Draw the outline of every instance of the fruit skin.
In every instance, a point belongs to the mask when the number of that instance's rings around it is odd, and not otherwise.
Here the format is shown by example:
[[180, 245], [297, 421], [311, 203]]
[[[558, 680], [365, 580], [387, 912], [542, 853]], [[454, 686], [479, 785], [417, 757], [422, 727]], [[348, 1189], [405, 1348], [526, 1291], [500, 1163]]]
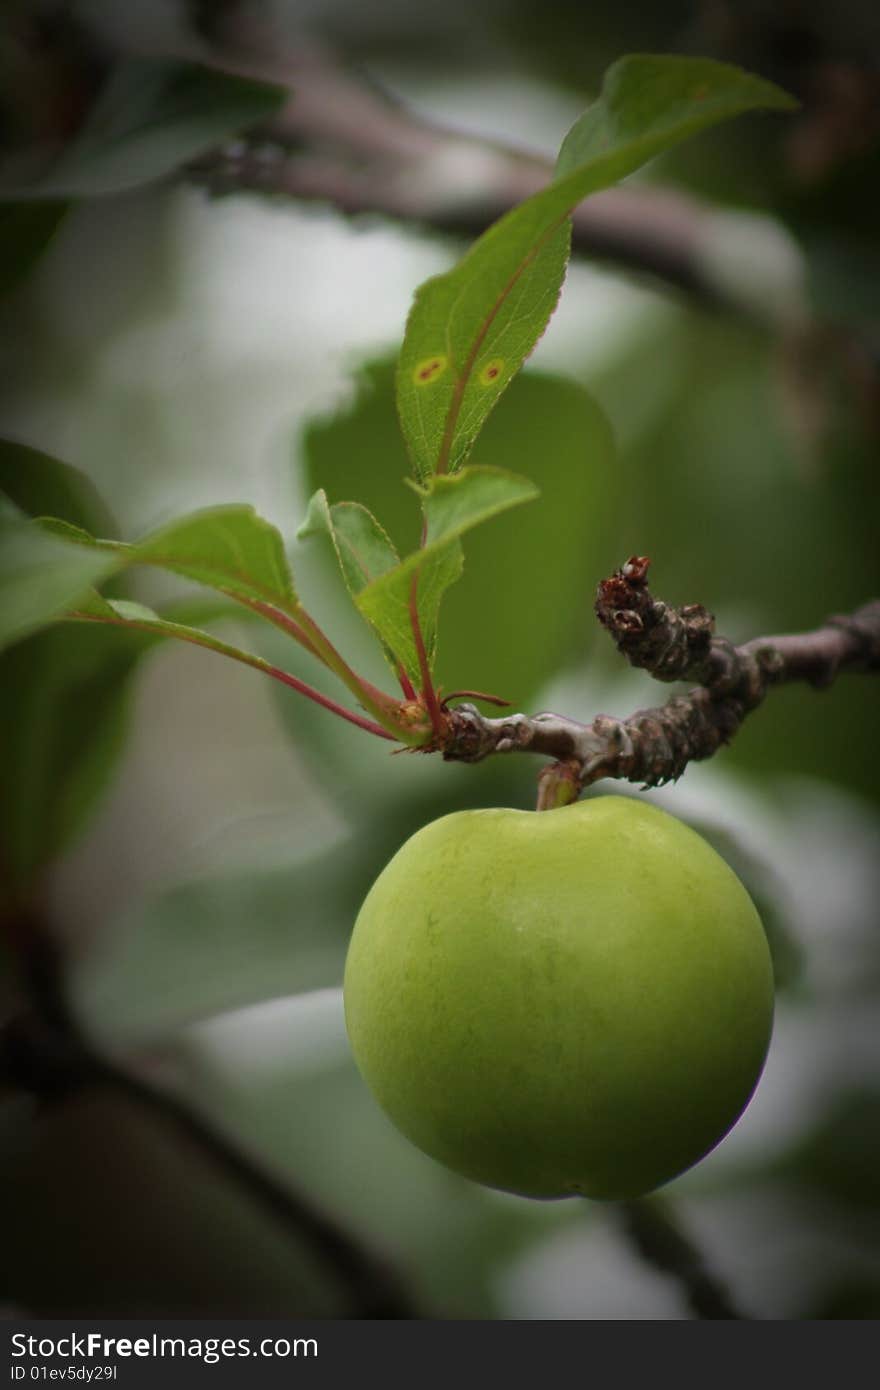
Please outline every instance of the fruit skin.
[[369, 1088], [396, 1126], [427, 1154], [479, 1183], [532, 1197], [628, 1198], [653, 1190], [695, 1163], [721, 1139], [741, 1114], [760, 1076], [772, 1029], [773, 975], [764, 929], [747, 892], [728, 866], [698, 834], [654, 806], [628, 797], [607, 795], [542, 813], [503, 809], [456, 812], [427, 825], [406, 842], [372, 886], [356, 922], [346, 964], [344, 993], [347, 1029], [356, 1062]]

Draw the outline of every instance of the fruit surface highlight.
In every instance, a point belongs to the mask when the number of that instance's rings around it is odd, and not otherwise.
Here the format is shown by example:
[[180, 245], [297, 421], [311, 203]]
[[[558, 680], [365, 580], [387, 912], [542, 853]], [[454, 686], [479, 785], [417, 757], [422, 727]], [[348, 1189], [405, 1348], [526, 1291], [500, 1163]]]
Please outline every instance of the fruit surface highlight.
[[373, 1094], [396, 1126], [422, 1150], [457, 1172], [489, 1186], [533, 1197], [627, 1198], [650, 1191], [690, 1167], [716, 1145], [741, 1114], [759, 1078], [770, 1039], [773, 1007], [772, 966], [763, 927], [748, 894], [730, 868], [698, 834], [656, 807], [625, 796], [607, 795], [542, 813], [505, 809], [458, 812], [427, 825], [406, 842], [372, 886], [355, 924], [345, 971], [346, 1022], [356, 1063]]

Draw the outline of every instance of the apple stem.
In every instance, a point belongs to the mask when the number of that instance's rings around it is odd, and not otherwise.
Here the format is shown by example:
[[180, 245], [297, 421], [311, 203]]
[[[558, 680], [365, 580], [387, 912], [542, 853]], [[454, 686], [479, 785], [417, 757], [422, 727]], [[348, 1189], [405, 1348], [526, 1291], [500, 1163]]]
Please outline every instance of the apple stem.
[[[581, 789], [605, 778], [625, 779], [649, 789], [678, 779], [690, 762], [706, 760], [731, 741], [747, 716], [759, 706], [769, 691], [781, 684], [803, 681], [823, 689], [845, 673], [880, 673], [880, 599], [871, 600], [851, 613], [835, 616], [813, 631], [756, 638], [738, 645], [714, 633], [714, 618], [701, 604], [676, 608], [654, 598], [647, 586], [648, 560], [635, 555], [600, 586], [596, 606], [597, 615], [631, 665], [649, 671], [657, 680], [697, 682], [693, 688], [658, 707], [639, 710], [624, 720], [600, 714], [588, 724], [547, 711], [530, 716], [518, 712], [488, 719], [474, 704], [461, 704], [446, 711], [447, 725], [441, 745], [444, 760], [474, 763], [496, 753], [529, 752], [580, 767]], [[562, 774], [551, 767], [542, 774], [539, 810], [565, 803], [566, 791], [557, 784]]]
[[582, 765], [574, 759], [547, 764], [538, 775], [538, 790], [536, 810], [541, 811], [557, 809], [577, 801], [580, 792], [582, 773]]

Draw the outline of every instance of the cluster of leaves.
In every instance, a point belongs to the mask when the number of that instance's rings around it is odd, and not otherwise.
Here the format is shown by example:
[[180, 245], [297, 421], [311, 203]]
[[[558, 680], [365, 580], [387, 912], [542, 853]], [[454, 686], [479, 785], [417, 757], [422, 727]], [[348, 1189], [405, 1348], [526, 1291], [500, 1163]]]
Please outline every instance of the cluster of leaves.
[[[79, 831], [113, 770], [124, 738], [128, 699], [143, 656], [172, 635], [283, 675], [214, 637], [212, 627], [265, 601], [289, 622], [262, 622], [259, 652], [307, 677], [314, 657], [291, 648], [292, 594], [286, 555], [273, 528], [249, 514], [239, 528], [254, 542], [237, 556], [239, 521], [186, 533], [180, 522], [130, 547], [84, 540], [123, 535], [84, 476], [32, 449], [0, 444], [0, 489], [11, 505], [3, 507], [0, 582], [4, 649], [0, 655], [0, 876], [5, 891], [26, 885]], [[384, 751], [307, 702], [282, 698], [278, 705], [308, 753], [317, 747], [328, 788], [353, 822], [349, 838], [313, 859], [266, 868], [246, 865], [162, 887], [113, 918], [112, 950], [84, 950], [69, 980], [79, 1014], [116, 1049], [165, 1043], [186, 1024], [244, 1004], [338, 984], [352, 917], [379, 868], [423, 815], [433, 818], [463, 794], [486, 804], [516, 804], [518, 769], [497, 758], [477, 777], [394, 760], [396, 774], [379, 788], [372, 773]], [[838, 559], [845, 549], [864, 554], [871, 509], [853, 507], [845, 459], [811, 488], [793, 488], [762, 383], [770, 365], [751, 340], [730, 344], [725, 319], [674, 319], [670, 310], [658, 335], [644, 333], [624, 362], [608, 367], [601, 393], [639, 426], [626, 536], [672, 563], [672, 588], [692, 592], [702, 559], [730, 583], [728, 602], [755, 603], [772, 593], [773, 622], [784, 628], [811, 624], [830, 591], [841, 612], [864, 597], [863, 575]], [[338, 997], [329, 988], [272, 1010], [272, 1065], [243, 1079], [199, 1060], [193, 1092], [233, 1132], [381, 1247], [392, 1227], [431, 1305], [491, 1317], [501, 1266], [567, 1219], [560, 1206], [501, 1203], [472, 1185], [462, 1190], [381, 1122], [350, 1066]], [[481, 433], [474, 459], [528, 469], [543, 499], [466, 538], [468, 582], [448, 591], [435, 673], [530, 700], [589, 620], [577, 610], [588, 583], [627, 552], [606, 503], [621, 492], [600, 410], [573, 384], [529, 373], [520, 378]], [[122, 63], [74, 145], [0, 210], [0, 293], [21, 282], [74, 201], [111, 195], [163, 175], [271, 113], [286, 94], [175, 63]], [[436, 393], [401, 375], [402, 414], [419, 491], [397, 485], [405, 469], [403, 441], [394, 438], [392, 370], [384, 364], [365, 375], [356, 408], [308, 431], [306, 468], [310, 489], [326, 486], [331, 500], [314, 498], [307, 528], [333, 537], [298, 564], [298, 592], [309, 592], [339, 554], [355, 564], [348, 585], [363, 593], [355, 556], [379, 528], [364, 509], [335, 499], [358, 496], [381, 520], [404, 563], [418, 534], [417, 499], [440, 478], [457, 483], [467, 468], [467, 436], [449, 434], [449, 459], [438, 468], [452, 375], [431, 371]], [[223, 1298], [233, 1269], [254, 1310], [264, 1312], [291, 1251], [273, 1246], [257, 1217], [213, 1193], [214, 1175], [181, 1155], [164, 1159], [153, 1180], [162, 1200], [130, 1271], [130, 1223], [104, 1222], [115, 1252], [112, 1303], [137, 1280], [145, 1298]], [[82, 1256], [120, 1173], [150, 1184], [150, 1135], [135, 1131], [137, 1163], [102, 1167], [98, 1148], [78, 1161], [76, 1134], [62, 1116], [8, 1182], [9, 1249], [17, 1248], [26, 1304], [63, 1303], [73, 1285], [90, 1297], [97, 1275]], [[843, 1204], [848, 1232], [876, 1206], [879, 1132], [877, 1098], [839, 1090], [840, 1107], [777, 1159], [769, 1178]], [[869, 682], [853, 682], [834, 696], [847, 707], [817, 737], [810, 702], [780, 693], [733, 754], [763, 770], [822, 771], [872, 785], [870, 759], [851, 760], [852, 730], [869, 711]], [[221, 589], [149, 613], [126, 602], [130, 564], [159, 565], [202, 585], [209, 570]], [[772, 933], [774, 912], [797, 911], [762, 863], [748, 864], [712, 823], [699, 825], [746, 880]], [[477, 353], [488, 383], [473, 398], [492, 406], [506, 384], [497, 357], [513, 363], [512, 336]], [[775, 846], [791, 821], [789, 801], [771, 822], [754, 802], [755, 842]], [[151, 1238], [180, 1243], [208, 1251], [199, 1268], [151, 1250]], [[723, 474], [725, 526], [693, 526]], [[416, 348], [412, 368], [446, 355], [443, 323]], [[808, 978], [797, 999], [810, 1010], [816, 1057], [828, 1044]], [[407, 612], [396, 638], [413, 680], [419, 679], [418, 656]], [[769, 1176], [764, 1152], [733, 1176], [745, 1189]], [[661, 357], [663, 418], [641, 408]], [[858, 839], [847, 821], [832, 842], [848, 867]], [[701, 1189], [730, 1199], [728, 1176], [704, 1168]], [[813, 558], [797, 585], [780, 587], [777, 576], [807, 553]], [[812, 814], [798, 799], [798, 870]], [[58, 1244], [56, 1189], [75, 1225]], [[300, 1304], [310, 1309], [317, 1279], [306, 1269]], [[26, 520], [47, 515], [80, 529], [39, 528]], [[321, 1013], [321, 1064], [306, 1023]], [[114, 1110], [105, 1121], [125, 1146], [125, 1120]], [[418, 598], [432, 658], [432, 635], [421, 577]], [[858, 1027], [866, 973], [847, 1013]], [[369, 1192], [349, 1179], [354, 1150]], [[878, 1298], [863, 1269], [854, 1294]], [[88, 1132], [101, 1140], [102, 1118], [89, 1111]], [[741, 536], [750, 535], [749, 567], [742, 568]], [[344, 626], [344, 584], [332, 622]], [[473, 622], [473, 593], [490, 624]], [[847, 908], [835, 917], [835, 957]], [[422, 459], [423, 434], [439, 451]], [[362, 781], [351, 793], [355, 751]], [[27, 1257], [53, 1247], [53, 1261]]]
[[[366, 730], [409, 746], [435, 747], [442, 733], [442, 710], [433, 677], [441, 599], [463, 570], [461, 537], [476, 526], [538, 495], [534, 482], [500, 468], [467, 464], [474, 443], [493, 407], [539, 339], [556, 305], [568, 261], [571, 212], [583, 198], [618, 181], [685, 137], [729, 117], [758, 107], [785, 108], [791, 101], [773, 85], [722, 64], [698, 59], [638, 56], [621, 60], [609, 70], [600, 97], [575, 124], [563, 143], [552, 183], [489, 228], [454, 269], [422, 285], [411, 312], [397, 370], [397, 407], [414, 474], [410, 485], [421, 513], [421, 540], [402, 556], [377, 518], [359, 502], [330, 501], [322, 490], [313, 496], [300, 536], [319, 534], [330, 541], [353, 604], [375, 633], [401, 687], [392, 697], [354, 672], [306, 610], [295, 588], [283, 539], [276, 528], [244, 504], [217, 508], [180, 518], [133, 544], [110, 538], [113, 525], [76, 470], [16, 445], [3, 452], [0, 641], [50, 673], [59, 660], [89, 685], [89, 643], [50, 652], [60, 621], [112, 625], [128, 635], [119, 657], [120, 692], [140, 653], [162, 637], [184, 640], [260, 669]], [[38, 178], [10, 193], [18, 211], [37, 201], [56, 217], [66, 198], [119, 191], [133, 180], [152, 179], [274, 109], [281, 95], [269, 87], [141, 62], [114, 75], [77, 140]], [[280, 629], [341, 680], [364, 713], [348, 710], [288, 672], [216, 636], [205, 623], [241, 608]], [[119, 596], [119, 576], [132, 565], [155, 566], [215, 591], [216, 601], [159, 613]], [[10, 856], [25, 875], [37, 866], [35, 845]], [[68, 761], [95, 767], [68, 731]], [[112, 743], [112, 720], [92, 726], [92, 738]], [[223, 83], [223, 122], [215, 118], [215, 82]], [[100, 779], [92, 779], [73, 799], [90, 800]], [[62, 842], [67, 815], [62, 812], [51, 848]], [[33, 748], [46, 730], [31, 720]], [[21, 640], [48, 627], [39, 646]]]

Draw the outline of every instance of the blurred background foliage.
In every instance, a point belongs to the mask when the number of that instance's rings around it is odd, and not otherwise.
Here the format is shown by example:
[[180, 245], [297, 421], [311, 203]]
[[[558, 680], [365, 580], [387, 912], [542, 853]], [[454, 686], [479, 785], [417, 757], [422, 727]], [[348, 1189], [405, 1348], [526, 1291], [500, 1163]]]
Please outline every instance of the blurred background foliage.
[[[655, 702], [663, 693], [608, 651], [591, 615], [594, 584], [633, 551], [652, 555], [654, 589], [671, 602], [705, 601], [732, 638], [814, 625], [878, 592], [878, 458], [880, 29], [875, 5], [792, 3], [445, 4], [276, 3], [264, 6], [288, 44], [321, 39], [426, 118], [550, 155], [614, 58], [628, 51], [689, 52], [741, 63], [797, 94], [798, 116], [738, 120], [655, 162], [642, 182], [686, 191], [710, 208], [704, 255], [739, 307], [713, 308], [652, 278], [576, 259], [558, 313], [528, 368], [492, 415], [474, 457], [534, 477], [543, 497], [467, 539], [465, 576], [448, 596], [441, 623], [440, 680], [586, 719]], [[533, 804], [535, 766], [503, 757], [473, 768], [400, 755], [233, 663], [137, 634], [57, 628], [21, 640], [0, 659], [1, 840], [7, 916], [38, 911], [65, 953], [67, 987], [83, 1026], [104, 1050], [177, 1094], [397, 1265], [427, 1317], [677, 1319], [688, 1315], [677, 1286], [637, 1260], [607, 1206], [529, 1203], [460, 1181], [412, 1149], [379, 1114], [348, 1057], [339, 991], [346, 941], [364, 891], [395, 849], [425, 821], [454, 808]], [[314, 487], [368, 504], [400, 543], [413, 542], [416, 510], [392, 403], [393, 361], [414, 287], [460, 255], [464, 241], [377, 215], [348, 219], [329, 206], [246, 192], [213, 199], [178, 168], [276, 109], [278, 93], [220, 75], [116, 83], [112, 159], [54, 160], [87, 119], [96, 72], [110, 55], [175, 62], [196, 31], [210, 37], [235, 6], [88, 3], [10, 5], [0, 41], [3, 70], [0, 352], [0, 486], [18, 506], [131, 539], [185, 508], [250, 501], [292, 538]], [[877, 713], [874, 683], [850, 678], [825, 695], [797, 686], [774, 693], [729, 750], [653, 797], [706, 833], [749, 884], [771, 933], [780, 989], [776, 1032], [763, 1082], [745, 1117], [715, 1153], [668, 1189], [683, 1221], [753, 1318], [875, 1318], [880, 1310], [880, 1126]], [[110, 1088], [43, 1106], [17, 1096], [0, 1099], [0, 1220], [6, 1256], [2, 1299], [40, 1315], [347, 1315], [351, 1311], [326, 1269], [160, 1118]], [[301, 593], [352, 663], [383, 681], [382, 662], [316, 540], [290, 548]], [[321, 686], [307, 656], [250, 624], [240, 638]], [[201, 597], [140, 572], [124, 581], [131, 597], [199, 606]], [[13, 1011], [20, 982], [7, 961], [0, 996]]]

